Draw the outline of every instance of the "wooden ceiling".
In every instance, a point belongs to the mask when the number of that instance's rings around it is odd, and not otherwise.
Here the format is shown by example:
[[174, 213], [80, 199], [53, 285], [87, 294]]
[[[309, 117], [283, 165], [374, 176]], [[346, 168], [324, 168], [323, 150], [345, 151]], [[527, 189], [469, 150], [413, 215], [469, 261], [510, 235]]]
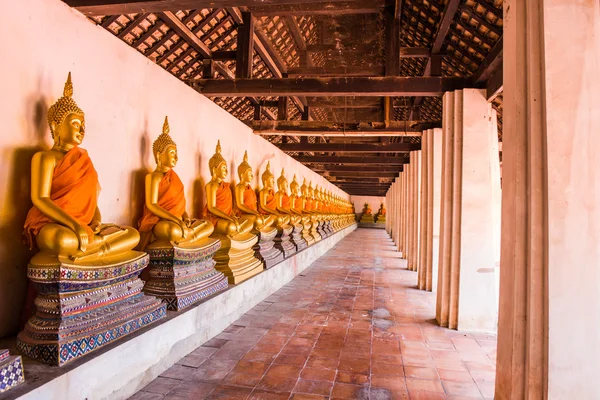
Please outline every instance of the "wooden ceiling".
[[441, 126], [442, 112], [441, 96], [444, 91], [473, 87], [484, 88], [498, 113], [500, 141], [502, 122], [502, 0], [268, 0], [63, 0], [85, 14], [92, 22], [101, 26], [253, 128], [255, 132], [350, 194], [383, 196], [408, 159], [408, 152], [420, 148], [420, 133], [425, 129]]

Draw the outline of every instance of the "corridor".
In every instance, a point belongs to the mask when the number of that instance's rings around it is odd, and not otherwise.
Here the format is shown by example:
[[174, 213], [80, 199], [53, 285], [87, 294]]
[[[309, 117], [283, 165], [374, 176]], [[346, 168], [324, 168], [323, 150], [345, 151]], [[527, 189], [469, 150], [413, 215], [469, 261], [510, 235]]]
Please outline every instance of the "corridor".
[[496, 345], [496, 336], [458, 332], [440, 328], [435, 322], [435, 294], [415, 289], [416, 272], [408, 271], [385, 231], [377, 229], [357, 229], [290, 283], [258, 305], [216, 337], [184, 358], [131, 398], [137, 400], [180, 399], [415, 399], [473, 399], [492, 398], [494, 389]]

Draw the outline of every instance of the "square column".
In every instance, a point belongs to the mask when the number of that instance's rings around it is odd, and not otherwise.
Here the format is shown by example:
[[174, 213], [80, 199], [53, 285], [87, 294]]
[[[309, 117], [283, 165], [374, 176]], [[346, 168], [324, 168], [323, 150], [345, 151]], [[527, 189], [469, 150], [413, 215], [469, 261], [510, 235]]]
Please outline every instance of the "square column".
[[495, 284], [495, 262], [494, 251], [500, 239], [494, 226], [494, 209], [500, 207], [499, 170], [493, 165], [499, 165], [497, 133], [492, 131], [489, 121], [491, 114], [491, 105], [487, 103], [483, 90], [467, 89], [444, 94], [444, 125], [442, 172], [443, 177], [442, 196], [440, 260], [436, 317], [440, 325], [455, 329], [488, 332], [495, 332], [497, 323], [497, 316]]
[[597, 151], [600, 147], [600, 115], [597, 108], [600, 103], [600, 4], [596, 1], [562, 0], [506, 0], [504, 7], [504, 103], [502, 221], [500, 280], [500, 306], [495, 399], [598, 399], [597, 373], [600, 369], [600, 298], [598, 288], [600, 284], [600, 176], [597, 170]]
[[434, 128], [430, 140], [430, 150], [432, 150], [432, 173], [430, 174], [432, 181], [431, 191], [429, 195], [432, 202], [432, 226], [431, 265], [431, 282], [427, 281], [426, 286], [428, 291], [432, 291], [433, 289], [437, 289], [439, 260], [440, 232], [441, 193], [442, 177], [442, 128]]

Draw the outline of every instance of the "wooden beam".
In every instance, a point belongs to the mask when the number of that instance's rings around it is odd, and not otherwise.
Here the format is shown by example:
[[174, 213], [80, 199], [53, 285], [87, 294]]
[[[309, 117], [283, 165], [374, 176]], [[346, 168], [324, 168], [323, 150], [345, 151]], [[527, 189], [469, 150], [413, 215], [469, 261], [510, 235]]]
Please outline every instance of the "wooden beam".
[[[70, 6], [75, 8], [80, 12], [87, 16], [131, 14], [143, 12], [146, 13], [168, 11], [205, 9], [218, 8], [218, 7], [265, 6], [271, 7], [276, 6], [284, 6], [297, 5], [299, 0], [197, 0], [63, 0]], [[323, 4], [323, 0], [301, 0], [305, 4]], [[347, 3], [347, 0], [328, 0], [328, 4]]]
[[236, 67], [235, 78], [252, 78], [254, 44], [255, 35], [254, 34], [254, 19], [251, 13], [243, 12], [242, 15], [243, 24], [238, 27], [238, 33], [237, 38], [238, 42], [237, 49]]
[[318, 164], [335, 163], [346, 166], [347, 165], [384, 165], [388, 166], [395, 165], [402, 165], [409, 162], [409, 158], [400, 156], [368, 156], [364, 157], [350, 156], [295, 156], [294, 158], [299, 162], [306, 164]]
[[306, 43], [303, 34], [300, 29], [298, 25], [292, 16], [283, 16], [283, 20], [287, 27], [297, 47], [300, 51], [306, 50]]
[[383, 172], [365, 172], [367, 171], [354, 172], [327, 171], [321, 174], [324, 176], [337, 177], [352, 177], [375, 178], [396, 178], [399, 174], [396, 172], [387, 173]]
[[204, 58], [212, 58], [212, 51], [173, 13], [168, 11], [156, 14], [163, 20], [167, 26], [172, 29]]
[[280, 121], [285, 121], [287, 120], [288, 110], [288, 104], [287, 97], [283, 96], [279, 98], [278, 103], [278, 107], [277, 120]]
[[378, 14], [385, 5], [385, 1], [379, 0], [371, 0], [367, 2], [362, 0], [350, 1], [345, 0], [343, 1], [326, 1], [311, 3], [302, 1], [302, 4], [287, 4], [267, 5], [251, 6], [252, 12], [258, 16], [291, 16], [296, 15], [300, 16], [319, 15], [329, 16], [336, 15], [369, 14]]
[[339, 51], [344, 52], [358, 52], [362, 53], [367, 52], [372, 50], [375, 44], [367, 43], [361, 43], [345, 44], [339, 43], [341, 44], [311, 44], [306, 46], [306, 51], [311, 52], [328, 52], [332, 51], [337, 52]]
[[295, 144], [280, 145], [279, 150], [286, 152], [334, 152], [357, 153], [391, 153], [408, 152], [420, 149], [420, 144], [404, 143], [391, 143], [387, 144], [377, 143], [365, 143], [361, 144], [351, 143], [309, 143], [305, 144], [301, 143], [293, 143]]
[[427, 58], [431, 56], [431, 51], [429, 48], [415, 47], [404, 47], [400, 48], [400, 58]]
[[[308, 98], [308, 105], [312, 107], [323, 108], [359, 109], [366, 108], [366, 109], [373, 108], [378, 108], [382, 105], [378, 98], [372, 97], [337, 97], [329, 99], [320, 97], [314, 98]], [[395, 108], [408, 108], [412, 107], [412, 102], [406, 102], [402, 99], [394, 99], [393, 106]]]
[[349, 122], [319, 121], [299, 121], [246, 121], [247, 124], [253, 128], [255, 134], [271, 136], [272, 135], [295, 136], [328, 136], [332, 137], [361, 136], [380, 136], [384, 137], [395, 136], [421, 136], [424, 129], [431, 129], [437, 127], [441, 127], [441, 121], [406, 121], [372, 122]]
[[309, 77], [313, 76], [318, 77], [345, 76], [383, 76], [385, 71], [385, 66], [361, 67], [312, 67], [294, 67], [288, 68], [288, 76], [291, 77], [300, 76]]
[[486, 84], [486, 97], [489, 102], [496, 98], [499, 94], [503, 92], [503, 68], [498, 68], [494, 74], [488, 80]]
[[217, 80], [199, 80], [191, 85], [203, 94], [210, 97], [238, 96], [284, 96], [289, 95], [306, 96], [441, 96], [447, 91], [473, 87], [469, 80], [463, 78], [449, 77], [393, 77], [350, 77], [255, 79]]
[[498, 40], [494, 46], [490, 51], [473, 76], [473, 83], [478, 84], [482, 83], [488, 80], [495, 73], [498, 68], [502, 69], [503, 57], [503, 40], [502, 35]]
[[346, 173], [363, 172], [386, 173], [394, 173], [397, 178], [398, 173], [403, 171], [403, 167], [399, 165], [400, 166], [393, 166], [385, 167], [381, 166], [351, 165], [343, 165], [343, 166], [335, 164], [324, 164], [320, 165], [315, 165], [311, 166], [311, 169], [316, 172], [335, 172]]

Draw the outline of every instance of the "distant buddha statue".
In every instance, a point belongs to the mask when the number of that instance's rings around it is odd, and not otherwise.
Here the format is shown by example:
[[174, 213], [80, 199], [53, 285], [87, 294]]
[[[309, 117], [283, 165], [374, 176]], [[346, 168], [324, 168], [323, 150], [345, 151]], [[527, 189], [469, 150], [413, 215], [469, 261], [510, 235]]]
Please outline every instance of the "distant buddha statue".
[[370, 215], [372, 214], [372, 210], [369, 204], [367, 203], [366, 202], [364, 207], [365, 209], [364, 214], [366, 215]]
[[276, 203], [276, 207], [277, 211], [290, 217], [290, 221], [294, 224], [300, 223], [301, 218], [296, 214], [292, 210], [291, 198], [288, 194], [288, 183], [287, 179], [284, 174], [284, 170], [283, 168], [281, 174], [277, 181], [278, 190], [275, 194]]
[[273, 225], [276, 219], [273, 215], [263, 215], [258, 211], [257, 202], [257, 197], [254, 189], [252, 188], [251, 183], [254, 177], [252, 168], [248, 162], [248, 156], [246, 151], [243, 160], [243, 161], [238, 167], [238, 173], [240, 181], [235, 187], [235, 198], [237, 207], [241, 213], [240, 220], [243, 221], [247, 220], [252, 224], [256, 230], [260, 230], [262, 228], [267, 228]]
[[212, 223], [205, 220], [190, 219], [186, 211], [186, 203], [183, 183], [173, 169], [178, 161], [177, 147], [169, 134], [170, 130], [167, 117], [165, 117], [162, 134], [155, 141], [152, 147], [154, 158], [157, 165], [156, 169], [145, 177], [145, 204], [142, 218], [139, 222], [139, 230], [142, 235], [142, 243], [141, 250], [145, 249], [153, 235], [156, 240], [149, 246], [156, 247], [163, 247], [172, 244], [180, 245], [197, 243], [212, 234], [214, 227]]
[[85, 136], [85, 115], [72, 98], [73, 89], [70, 72], [62, 96], [48, 111], [48, 123], [55, 143], [50, 150], [37, 152], [32, 159], [31, 196], [33, 206], [28, 213], [24, 226], [24, 234], [31, 248], [36, 244], [40, 251], [32, 260], [32, 264], [49, 261], [48, 257], [66, 256], [73, 261], [94, 261], [106, 256], [118, 255], [134, 248], [139, 243], [139, 234], [134, 228], [102, 223], [100, 211], [97, 206], [97, 200], [100, 188], [98, 175], [86, 150], [79, 147]]
[[214, 233], [230, 236], [248, 233], [253, 229], [253, 224], [248, 221], [241, 221], [233, 207], [233, 198], [231, 189], [229, 183], [224, 181], [228, 175], [227, 163], [221, 154], [221, 150], [220, 141], [218, 141], [215, 154], [209, 159], [209, 167], [212, 179], [206, 184], [206, 191], [207, 203], [204, 210], [203, 216], [212, 222], [215, 227]]
[[290, 188], [291, 194], [290, 199], [291, 207], [291, 211], [295, 214], [300, 218], [303, 225], [310, 225], [310, 218], [307, 216], [303, 216], [303, 200], [302, 195], [300, 190], [300, 186], [296, 179], [296, 175], [295, 174], [292, 181], [290, 184]]
[[270, 162], [268, 162], [265, 171], [262, 176], [263, 189], [260, 190], [259, 195], [259, 211], [264, 215], [273, 215], [276, 219], [277, 227], [280, 228], [289, 224], [290, 220], [289, 215], [282, 215], [277, 209], [277, 205], [274, 188], [274, 177], [270, 170]]

